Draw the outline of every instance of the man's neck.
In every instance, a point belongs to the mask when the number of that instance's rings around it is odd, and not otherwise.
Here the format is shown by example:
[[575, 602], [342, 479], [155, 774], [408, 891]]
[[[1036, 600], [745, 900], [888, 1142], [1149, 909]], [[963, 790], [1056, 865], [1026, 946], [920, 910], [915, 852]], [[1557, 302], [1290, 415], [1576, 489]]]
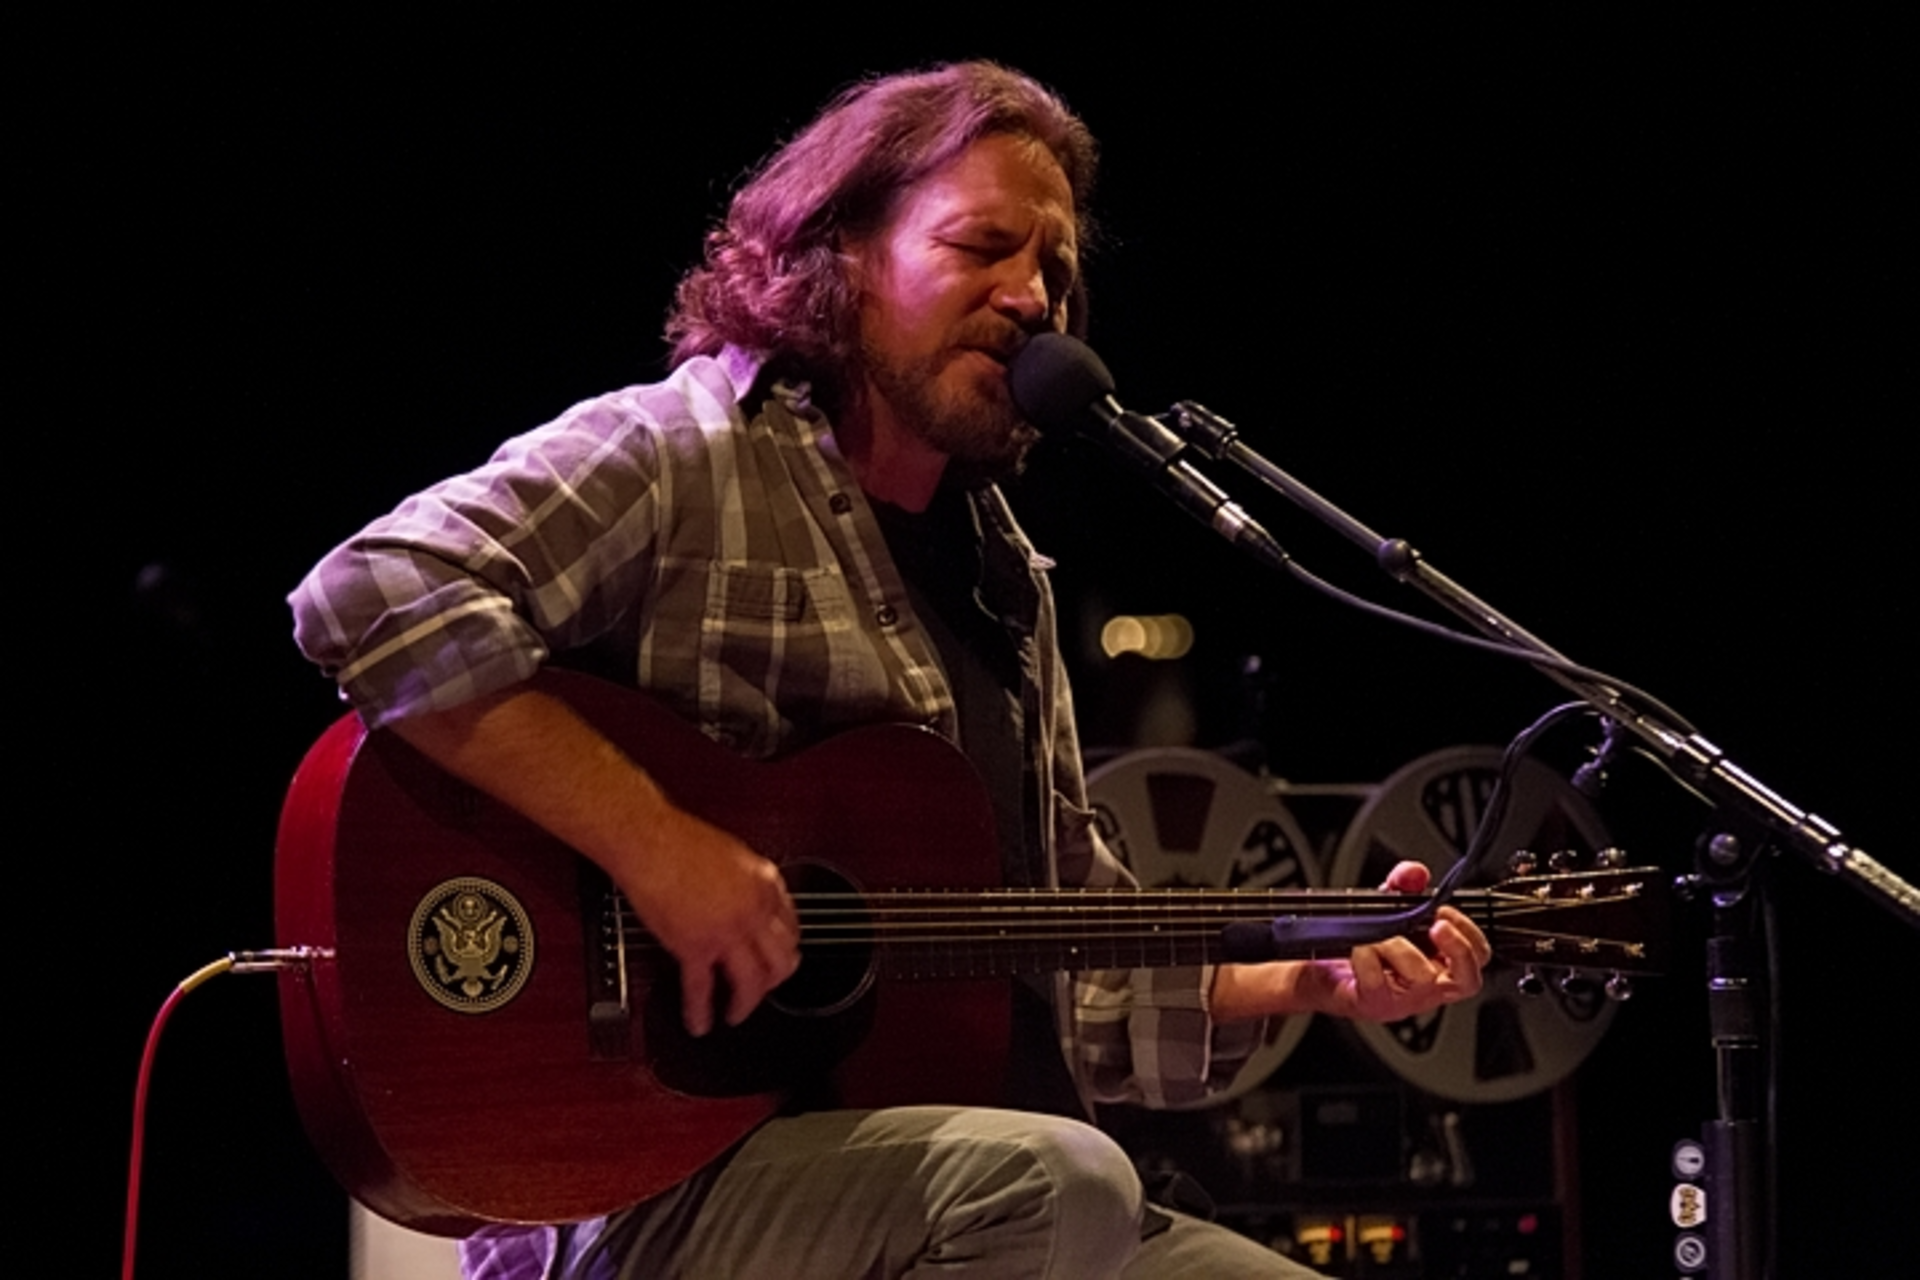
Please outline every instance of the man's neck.
[[870, 395], [864, 404], [835, 429], [841, 452], [867, 496], [910, 512], [924, 512], [935, 495], [949, 459], [901, 424], [885, 403]]

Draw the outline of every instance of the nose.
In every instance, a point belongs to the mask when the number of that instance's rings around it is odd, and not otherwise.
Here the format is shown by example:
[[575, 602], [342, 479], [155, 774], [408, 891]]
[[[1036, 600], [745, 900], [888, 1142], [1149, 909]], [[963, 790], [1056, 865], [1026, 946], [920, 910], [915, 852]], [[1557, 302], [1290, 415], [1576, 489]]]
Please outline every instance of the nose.
[[1037, 260], [1022, 253], [1010, 259], [1002, 278], [996, 285], [992, 303], [994, 309], [1018, 323], [1023, 330], [1034, 331], [1045, 326], [1053, 310], [1044, 275]]

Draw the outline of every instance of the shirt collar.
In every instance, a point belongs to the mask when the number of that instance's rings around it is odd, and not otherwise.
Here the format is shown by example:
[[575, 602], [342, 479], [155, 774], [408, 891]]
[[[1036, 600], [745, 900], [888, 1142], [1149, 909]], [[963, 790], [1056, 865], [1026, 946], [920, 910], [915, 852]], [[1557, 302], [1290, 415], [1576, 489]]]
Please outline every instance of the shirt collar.
[[741, 402], [748, 395], [766, 361], [766, 353], [728, 344], [721, 349], [716, 359], [733, 389], [735, 403]]

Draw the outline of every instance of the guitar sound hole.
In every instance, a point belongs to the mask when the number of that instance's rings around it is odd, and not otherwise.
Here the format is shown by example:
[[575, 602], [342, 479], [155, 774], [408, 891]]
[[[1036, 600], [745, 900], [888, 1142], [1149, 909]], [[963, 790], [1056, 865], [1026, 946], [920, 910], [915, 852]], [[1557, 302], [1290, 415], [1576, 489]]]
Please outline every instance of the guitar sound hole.
[[797, 972], [768, 996], [768, 1004], [793, 1017], [827, 1017], [844, 1011], [865, 995], [874, 982], [874, 948], [871, 916], [859, 898], [857, 886], [835, 870], [819, 864], [805, 863], [784, 867], [785, 878], [799, 908], [802, 923], [801, 964]]
[[825, 1100], [807, 1105], [837, 1106], [827, 1078], [863, 1039], [871, 1026], [875, 1001], [867, 997], [874, 984], [873, 922], [850, 881], [827, 867], [799, 863], [782, 869], [802, 915], [802, 965], [795, 975], [769, 995], [741, 1025], [728, 1027], [721, 1017], [729, 998], [724, 989], [716, 993], [714, 1030], [698, 1038], [685, 1033], [678, 980], [652, 984], [644, 1011], [644, 1034], [655, 1076], [668, 1089], [697, 1097], [734, 1097], [774, 1091]]

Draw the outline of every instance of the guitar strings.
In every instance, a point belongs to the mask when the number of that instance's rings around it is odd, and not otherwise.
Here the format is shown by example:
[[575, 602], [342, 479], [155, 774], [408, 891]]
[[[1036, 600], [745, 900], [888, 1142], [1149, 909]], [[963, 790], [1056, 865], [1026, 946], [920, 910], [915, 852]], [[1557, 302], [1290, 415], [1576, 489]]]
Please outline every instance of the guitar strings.
[[[1225, 926], [1271, 919], [1248, 900], [1279, 895], [1182, 892], [1177, 899], [1154, 903], [1152, 891], [1119, 890], [1089, 907], [1087, 891], [984, 891], [973, 894], [940, 893], [939, 905], [921, 905], [930, 893], [797, 893], [805, 947], [817, 948], [884, 946], [895, 950], [974, 945], [984, 942], [1006, 947], [1065, 946], [1078, 949], [1164, 948], [1193, 943], [1214, 944]], [[1591, 954], [1603, 950], [1637, 958], [1646, 952], [1643, 944], [1591, 934], [1571, 935], [1501, 923], [1507, 919], [1611, 906], [1634, 901], [1635, 893], [1547, 899], [1496, 890], [1463, 892], [1454, 896], [1510, 938], [1545, 941], [1553, 950], [1564, 944]], [[1419, 901], [1414, 895], [1358, 891], [1345, 895], [1318, 894], [1312, 899], [1293, 898], [1292, 904], [1325, 907], [1305, 914], [1333, 914], [1334, 907], [1400, 911]], [[647, 948], [659, 946], [640, 924], [627, 928]], [[892, 907], [866, 914], [878, 902], [906, 902], [910, 908]], [[1169, 916], [1167, 902], [1177, 903], [1181, 913]]]
[[[1394, 914], [1419, 904], [1419, 898], [1400, 894], [1355, 897], [1336, 902], [1290, 903], [1281, 912], [1244, 894], [1203, 895], [1183, 893], [1176, 899], [1156, 901], [1150, 893], [1116, 889], [1111, 899], [1079, 891], [1063, 896], [1044, 891], [984, 891], [974, 894], [935, 891], [940, 901], [927, 902], [932, 893], [802, 893], [793, 895], [802, 921], [822, 928], [905, 929], [933, 920], [990, 933], [1007, 926], [1058, 918], [1060, 927], [1081, 926], [1095, 930], [1117, 923], [1200, 925], [1270, 919], [1277, 915], [1339, 916], [1358, 909], [1375, 914]], [[1515, 915], [1549, 914], [1608, 907], [1637, 900], [1634, 894], [1546, 899], [1490, 892], [1455, 895], [1469, 913], [1496, 920]], [[644, 925], [621, 923], [625, 928], [644, 934]]]

